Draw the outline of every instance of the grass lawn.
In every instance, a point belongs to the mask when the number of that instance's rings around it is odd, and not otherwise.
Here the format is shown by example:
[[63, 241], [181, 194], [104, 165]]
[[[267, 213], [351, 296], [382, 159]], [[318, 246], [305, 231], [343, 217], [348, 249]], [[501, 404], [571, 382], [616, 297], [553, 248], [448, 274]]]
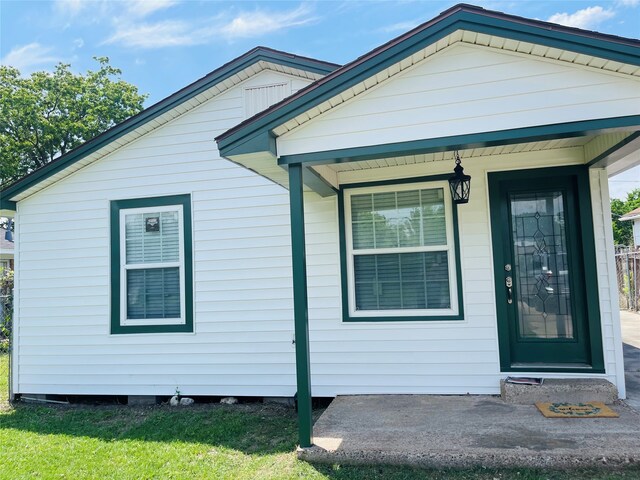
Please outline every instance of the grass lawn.
[[296, 417], [292, 410], [259, 404], [248, 404], [231, 406], [212, 404], [173, 409], [167, 406], [141, 407], [111, 406], [39, 406], [31, 404], [19, 404], [14, 407], [7, 404], [7, 382], [8, 356], [0, 353], [0, 479], [65, 478], [86, 479], [277, 479], [394, 480], [419, 478], [428, 479], [515, 479], [522, 480], [545, 479], [640, 479], [640, 470], [616, 472], [578, 471], [570, 473], [528, 470], [504, 470], [482, 469], [457, 471], [419, 470], [401, 467], [323, 466], [298, 461], [294, 452], [296, 445]]

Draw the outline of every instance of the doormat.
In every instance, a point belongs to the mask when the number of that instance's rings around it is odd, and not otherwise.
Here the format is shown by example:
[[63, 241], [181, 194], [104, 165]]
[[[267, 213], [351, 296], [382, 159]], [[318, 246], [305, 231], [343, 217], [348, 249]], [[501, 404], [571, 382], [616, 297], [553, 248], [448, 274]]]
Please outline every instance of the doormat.
[[573, 403], [545, 403], [541, 402], [535, 404], [541, 413], [548, 418], [618, 418], [619, 414], [614, 411], [601, 402]]

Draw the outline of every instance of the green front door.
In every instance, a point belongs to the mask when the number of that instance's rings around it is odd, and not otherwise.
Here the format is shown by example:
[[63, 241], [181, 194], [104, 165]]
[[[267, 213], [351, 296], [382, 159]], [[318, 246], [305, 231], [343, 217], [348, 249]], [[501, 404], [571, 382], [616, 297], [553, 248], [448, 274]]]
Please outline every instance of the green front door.
[[586, 168], [564, 168], [495, 173], [489, 174], [489, 181], [496, 295], [501, 362], [502, 371], [602, 371], [602, 354], [598, 299], [588, 178]]

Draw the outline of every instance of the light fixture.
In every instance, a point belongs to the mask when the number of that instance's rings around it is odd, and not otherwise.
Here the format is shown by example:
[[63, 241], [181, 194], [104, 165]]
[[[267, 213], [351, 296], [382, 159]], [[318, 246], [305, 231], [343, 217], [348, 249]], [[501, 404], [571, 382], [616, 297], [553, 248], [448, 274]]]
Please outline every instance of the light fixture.
[[458, 151], [454, 151], [454, 156], [456, 165], [454, 169], [454, 175], [449, 178], [448, 180], [450, 187], [453, 202], [457, 204], [463, 204], [468, 203], [469, 200], [471, 176], [464, 174], [463, 169]]
[[7, 228], [5, 234], [5, 240], [12, 242], [14, 241], [13, 233], [12, 231], [13, 219], [10, 219], [8, 222]]

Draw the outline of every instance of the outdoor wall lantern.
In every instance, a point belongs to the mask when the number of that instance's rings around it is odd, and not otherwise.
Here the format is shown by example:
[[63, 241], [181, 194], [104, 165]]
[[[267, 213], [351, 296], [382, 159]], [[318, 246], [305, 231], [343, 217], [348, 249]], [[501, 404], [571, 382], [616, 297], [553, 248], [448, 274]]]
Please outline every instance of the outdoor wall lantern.
[[9, 219], [9, 220], [5, 234], [5, 240], [9, 241], [10, 242], [14, 242], [14, 238], [12, 230], [13, 223], [13, 219]]
[[454, 169], [454, 175], [449, 178], [448, 181], [450, 186], [453, 202], [457, 204], [463, 204], [468, 203], [469, 200], [471, 176], [464, 174], [463, 169], [458, 151], [454, 151], [454, 156], [456, 165]]

